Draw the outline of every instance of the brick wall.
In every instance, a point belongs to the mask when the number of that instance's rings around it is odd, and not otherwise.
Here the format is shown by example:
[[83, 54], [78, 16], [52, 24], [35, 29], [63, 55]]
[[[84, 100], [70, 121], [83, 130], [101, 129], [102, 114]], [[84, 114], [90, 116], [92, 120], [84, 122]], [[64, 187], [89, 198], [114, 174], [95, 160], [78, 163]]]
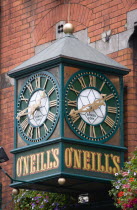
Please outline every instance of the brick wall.
[[[13, 131], [14, 91], [13, 83], [11, 81], [7, 81], [6, 73], [34, 55], [34, 47], [47, 42], [54, 40], [56, 36], [55, 25], [60, 21], [66, 21], [69, 15], [70, 22], [74, 24], [75, 28], [75, 31], [79, 31], [83, 29], [87, 29], [89, 38], [91, 43], [96, 41], [101, 40], [101, 35], [104, 31], [111, 30], [111, 35], [115, 35], [127, 30], [127, 12], [137, 9], [137, 0], [126, 1], [128, 0], [70, 0], [70, 5], [68, 0], [1, 0], [1, 20], [0, 25], [1, 47], [0, 58], [1, 56], [1, 70], [0, 101], [0, 143], [4, 148], [10, 159], [11, 160], [3, 164], [4, 169], [12, 176], [12, 163], [13, 158], [9, 151], [13, 148]], [[130, 74], [125, 77], [125, 83], [124, 104], [125, 110], [124, 114], [125, 142], [129, 152], [133, 151], [137, 145], [136, 141], [137, 133], [136, 125], [137, 125], [136, 109], [137, 105], [136, 88], [136, 72], [137, 68], [133, 61], [133, 53], [132, 49], [127, 47], [125, 49], [109, 54], [110, 57], [131, 69]], [[0, 172], [0, 180], [3, 186], [3, 209], [12, 209], [9, 205], [11, 198], [11, 190], [9, 186], [10, 181], [4, 174]], [[68, 15], [69, 8], [70, 6], [70, 12]]]

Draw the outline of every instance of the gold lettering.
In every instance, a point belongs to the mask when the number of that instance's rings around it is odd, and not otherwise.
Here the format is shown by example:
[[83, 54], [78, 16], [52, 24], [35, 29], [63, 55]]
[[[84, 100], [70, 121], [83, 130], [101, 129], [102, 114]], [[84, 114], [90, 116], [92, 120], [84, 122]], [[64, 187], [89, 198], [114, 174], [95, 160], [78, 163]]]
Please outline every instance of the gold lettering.
[[77, 169], [81, 169], [81, 152], [83, 151], [75, 149], [74, 150], [74, 164], [73, 168]]
[[101, 92], [105, 84], [105, 82], [103, 82], [100, 88], [100, 90]]
[[105, 172], [108, 173], [109, 173], [109, 154], [104, 154], [105, 158]]
[[92, 157], [91, 158], [92, 166], [91, 170], [95, 171], [96, 169], [96, 160], [95, 155], [96, 157], [96, 152], [91, 152]]
[[41, 152], [40, 154], [41, 166], [40, 171], [44, 171], [46, 169], [46, 165], [44, 163], [44, 152]]
[[83, 77], [82, 77], [78, 78], [78, 79], [81, 85], [82, 89], [86, 88], [86, 85]]
[[59, 152], [59, 148], [57, 148], [53, 150], [53, 156], [55, 160], [53, 163], [53, 168], [58, 168], [59, 166], [59, 156], [58, 158]]
[[83, 151], [83, 170], [90, 170], [91, 167], [90, 162], [90, 152], [88, 151]]
[[72, 106], [76, 107], [77, 103], [76, 101], [68, 100], [68, 106]]
[[109, 116], [107, 116], [104, 122], [110, 127], [112, 128], [115, 122], [114, 123], [114, 119], [113, 121]]
[[31, 83], [28, 83], [27, 87], [31, 95], [32, 91], [33, 93], [33, 88]]
[[20, 177], [22, 174], [22, 159], [20, 158], [18, 158], [16, 166], [17, 170], [16, 172], [18, 177]]
[[72, 166], [72, 150], [74, 149], [70, 148], [66, 148], [65, 151], [65, 165], [69, 168], [73, 167]]
[[101, 160], [102, 154], [101, 153], [97, 153], [97, 171], [101, 172], [103, 168], [101, 165]]
[[70, 91], [71, 89], [74, 93], [75, 91], [76, 96], [77, 95], [81, 92], [77, 90], [72, 86], [71, 85]]
[[36, 88], [40, 88], [40, 77], [36, 77], [38, 78], [35, 78], [36, 86]]
[[40, 167], [40, 153], [37, 153], [36, 156], [37, 157], [36, 160], [36, 171], [39, 172], [40, 170], [39, 165]]
[[31, 155], [30, 156], [30, 174], [34, 174], [36, 171], [36, 156], [37, 155], [33, 154]]
[[52, 107], [57, 106], [57, 101], [56, 100], [52, 100], [51, 102], [50, 100], [50, 105], [48, 106]]
[[23, 157], [23, 165], [24, 163], [23, 172], [23, 176], [30, 174], [29, 173], [29, 156], [25, 156], [27, 157]]
[[113, 156], [113, 158], [112, 159], [115, 166], [113, 169], [113, 173], [116, 173], [120, 171], [120, 165], [119, 167], [120, 160], [120, 156], [115, 156], [117, 155]]
[[49, 150], [45, 153], [47, 153], [47, 169], [52, 169], [52, 162], [50, 160], [51, 156], [50, 158], [51, 154], [51, 150]]
[[90, 79], [89, 83], [89, 87], [96, 87], [96, 77], [94, 76], [89, 75], [89, 81]]
[[113, 98], [114, 97], [113, 93], [108, 95], [107, 95], [105, 99], [107, 101]]
[[54, 86], [49, 90], [48, 95], [49, 96], [53, 93], [55, 89]]

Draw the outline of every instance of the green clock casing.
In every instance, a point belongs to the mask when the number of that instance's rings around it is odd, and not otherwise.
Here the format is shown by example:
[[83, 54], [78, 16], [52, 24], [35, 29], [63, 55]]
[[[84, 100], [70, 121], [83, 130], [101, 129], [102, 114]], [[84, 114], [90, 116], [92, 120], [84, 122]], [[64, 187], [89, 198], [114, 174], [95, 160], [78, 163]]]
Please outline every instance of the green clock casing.
[[59, 87], [55, 77], [49, 72], [40, 72], [32, 75], [27, 79], [22, 87], [18, 97], [17, 104], [17, 116], [16, 114], [17, 122], [17, 126], [19, 134], [23, 140], [29, 144], [42, 141], [47, 139], [52, 133], [53, 132], [58, 120], [59, 114]]
[[120, 124], [120, 102], [118, 93], [115, 87], [109, 79], [103, 74], [92, 71], [86, 71], [80, 70], [70, 77], [66, 85], [65, 92], [65, 112], [66, 120], [70, 127], [77, 136], [85, 140], [89, 140], [95, 142], [105, 142], [109, 140], [113, 136], [117, 130]]

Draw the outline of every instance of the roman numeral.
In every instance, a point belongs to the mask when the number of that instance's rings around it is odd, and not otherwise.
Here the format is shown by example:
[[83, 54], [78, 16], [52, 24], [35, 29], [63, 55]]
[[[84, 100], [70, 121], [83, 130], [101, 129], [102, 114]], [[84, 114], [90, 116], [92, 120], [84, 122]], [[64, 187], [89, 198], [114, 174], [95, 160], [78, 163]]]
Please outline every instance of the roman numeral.
[[81, 91], [76, 90], [72, 85], [70, 89], [70, 90], [74, 91], [77, 96], [80, 92]]
[[91, 125], [90, 126], [90, 137], [92, 137], [96, 138], [95, 127]]
[[117, 112], [117, 108], [116, 107], [112, 107], [108, 106], [108, 112], [112, 113], [116, 113]]
[[48, 129], [45, 123], [44, 126], [45, 132], [48, 132]]
[[50, 120], [52, 123], [55, 117], [55, 113], [54, 115], [53, 113], [49, 111], [47, 118], [49, 120]]
[[107, 101], [113, 98], [115, 96], [112, 94], [110, 94], [106, 96], [105, 99]]
[[53, 92], [55, 90], [53, 86], [49, 91], [48, 94], [49, 97]]
[[25, 98], [22, 94], [21, 101], [26, 101], [24, 102], [28, 103], [28, 100], [29, 99]]
[[46, 77], [45, 82], [43, 88], [44, 90], [46, 88], [47, 82], [48, 81]]
[[32, 91], [33, 93], [33, 88], [30, 82], [27, 86], [28, 89], [31, 95]]
[[38, 78], [35, 78], [36, 86], [36, 88], [40, 88], [40, 77], [36, 77]]
[[102, 91], [103, 88], [105, 84], [105, 82], [103, 82], [99, 90]]
[[96, 77], [89, 75], [89, 81], [90, 79], [89, 83], [89, 87], [96, 87]]
[[50, 100], [50, 105], [48, 106], [52, 107], [57, 106], [57, 101], [56, 100], [52, 100], [51, 102]]
[[102, 135], [106, 135], [106, 132], [102, 126], [101, 124], [100, 126], [100, 130], [101, 128]]
[[83, 89], [86, 88], [86, 85], [83, 77], [79, 77], [81, 78], [78, 78], [79, 82], [80, 82], [81, 86]]
[[72, 117], [72, 122], [75, 123], [80, 117], [78, 114], [76, 117]]
[[115, 122], [108, 116], [107, 116], [104, 122], [110, 127], [112, 128]]
[[68, 100], [68, 104], [69, 106], [73, 106], [76, 107], [77, 103], [78, 102], [74, 101]]
[[25, 120], [21, 122], [23, 123], [20, 124], [23, 130], [24, 131], [25, 131], [28, 125], [28, 118], [25, 118]]
[[86, 124], [82, 119], [78, 127], [78, 129], [83, 133], [85, 133], [86, 128]]
[[36, 138], [40, 138], [40, 128], [38, 127], [36, 127]]
[[30, 124], [27, 132], [27, 136], [31, 138], [32, 138], [33, 134], [33, 128]]

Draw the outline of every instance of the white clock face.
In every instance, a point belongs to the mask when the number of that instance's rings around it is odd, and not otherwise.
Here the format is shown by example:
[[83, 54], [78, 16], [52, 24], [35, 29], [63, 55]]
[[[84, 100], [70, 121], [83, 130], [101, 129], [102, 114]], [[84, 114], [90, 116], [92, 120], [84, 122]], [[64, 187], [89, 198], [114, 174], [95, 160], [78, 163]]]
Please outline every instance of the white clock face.
[[[44, 91], [40, 90], [36, 91], [31, 97], [28, 105], [28, 113], [32, 113], [30, 114], [28, 114], [28, 118], [30, 122], [33, 126], [41, 126], [46, 119], [48, 114], [49, 108], [49, 99], [47, 95]], [[37, 106], [38, 104], [38, 108], [33, 112], [33, 107], [34, 109], [36, 105]]]
[[[104, 101], [104, 104], [99, 106], [98, 108], [93, 111], [89, 112], [81, 112], [80, 115], [83, 120], [87, 123], [91, 125], [96, 125], [102, 122], [106, 116], [106, 104]], [[88, 88], [84, 90], [83, 90], [78, 97], [77, 108], [80, 109], [84, 106], [89, 105], [87, 104], [91, 104], [93, 103], [99, 99], [103, 98], [102, 97], [100, 93], [96, 90], [94, 89]], [[92, 106], [90, 105], [86, 107], [85, 110], [87, 110]]]

